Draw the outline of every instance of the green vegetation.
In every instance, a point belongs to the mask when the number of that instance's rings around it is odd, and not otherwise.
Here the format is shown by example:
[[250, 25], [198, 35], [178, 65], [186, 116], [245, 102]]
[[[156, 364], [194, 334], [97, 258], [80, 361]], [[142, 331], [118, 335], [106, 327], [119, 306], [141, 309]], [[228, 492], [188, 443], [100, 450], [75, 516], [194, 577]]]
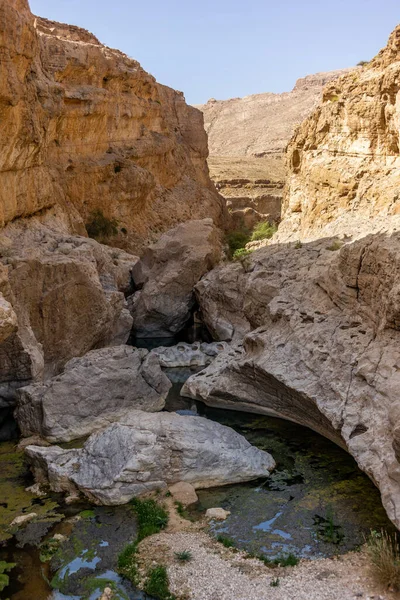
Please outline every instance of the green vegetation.
[[270, 583], [270, 586], [273, 587], [278, 587], [280, 582], [279, 578], [273, 578]]
[[298, 249], [302, 248], [303, 244], [302, 244], [301, 240], [297, 240], [294, 247], [296, 248], [294, 249]]
[[7, 572], [14, 568], [17, 565], [14, 563], [8, 563], [4, 561], [0, 561], [0, 591], [4, 590], [9, 584], [9, 576], [5, 573]]
[[118, 588], [117, 584], [113, 580], [101, 577], [94, 577], [86, 579], [84, 584], [85, 592], [83, 598], [86, 600], [91, 598], [94, 594], [94, 592], [104, 592], [105, 588], [108, 587], [114, 592], [112, 598], [116, 600], [129, 600], [128, 596]]
[[138, 519], [138, 542], [149, 536], [157, 533], [168, 525], [168, 514], [164, 507], [159, 504], [153, 499], [140, 500], [136, 498], [133, 498], [130, 503], [133, 507]]
[[362, 60], [358, 62], [357, 65], [358, 66], [363, 66], [367, 65], [369, 61], [366, 61]]
[[42, 542], [39, 547], [40, 549], [40, 562], [49, 562], [52, 558], [57, 552], [61, 544], [61, 540], [53, 538], [51, 538]]
[[318, 538], [325, 542], [334, 544], [339, 545], [343, 541], [344, 537], [341, 526], [334, 523], [334, 514], [332, 508], [328, 506], [326, 513], [326, 518], [319, 515], [314, 515], [314, 525], [316, 526]]
[[79, 516], [84, 519], [90, 519], [95, 517], [95, 513], [94, 510], [93, 510], [87, 509], [89, 510], [85, 510], [79, 513]]
[[220, 542], [224, 547], [229, 548], [234, 548], [235, 546], [235, 544], [233, 540], [227, 537], [222, 535], [218, 535], [216, 538], [218, 542]]
[[379, 532], [375, 531], [371, 531], [366, 547], [368, 555], [371, 561], [373, 569], [373, 573], [377, 581], [387, 587], [391, 587], [396, 591], [400, 591], [400, 553], [399, 542], [396, 534], [391, 535], [383, 530]]
[[253, 250], [244, 248], [240, 248], [234, 252], [232, 257], [234, 261], [241, 261], [243, 260], [252, 254]]
[[89, 220], [86, 224], [86, 229], [89, 237], [96, 239], [104, 239], [118, 234], [118, 221], [115, 219], [110, 219], [106, 217], [103, 213], [101, 209], [96, 209], [90, 213]]
[[278, 566], [286, 567], [287, 566], [296, 566], [299, 562], [299, 558], [294, 555], [294, 554], [290, 553], [287, 555], [283, 555], [273, 560], [272, 563]]
[[185, 516], [185, 511], [184, 507], [182, 503], [178, 501], [174, 501], [176, 502], [174, 503], [178, 514], [182, 517], [184, 518]]
[[170, 592], [169, 587], [169, 581], [167, 571], [165, 566], [159, 565], [148, 571], [147, 578], [144, 588], [144, 591], [151, 596], [159, 600], [176, 600], [176, 597]]
[[228, 233], [226, 237], [226, 241], [229, 247], [229, 253], [232, 258], [236, 251], [240, 249], [244, 249], [244, 246], [249, 242], [251, 237], [249, 232], [245, 230], [246, 231], [235, 231]]
[[186, 550], [186, 551], [179, 552], [175, 552], [175, 557], [181, 562], [190, 562], [188, 561], [192, 560], [192, 554], [191, 552]]
[[251, 241], [257, 241], [271, 238], [277, 230], [277, 226], [266, 221], [257, 224], [251, 232], [246, 229], [230, 232], [226, 237], [226, 242], [229, 248], [229, 255], [232, 260], [242, 260], [248, 256], [253, 251], [245, 248], [246, 244]]
[[250, 241], [257, 241], [266, 239], [270, 239], [277, 231], [277, 226], [268, 222], [269, 221], [265, 221], [257, 224], [254, 228], [251, 237]]
[[153, 499], [142, 500], [135, 498], [130, 502], [137, 516], [138, 524], [138, 533], [137, 540], [127, 545], [118, 557], [118, 569], [119, 573], [131, 581], [134, 585], [138, 584], [137, 552], [138, 544], [147, 537], [157, 533], [166, 527], [168, 523], [168, 514], [166, 510]]

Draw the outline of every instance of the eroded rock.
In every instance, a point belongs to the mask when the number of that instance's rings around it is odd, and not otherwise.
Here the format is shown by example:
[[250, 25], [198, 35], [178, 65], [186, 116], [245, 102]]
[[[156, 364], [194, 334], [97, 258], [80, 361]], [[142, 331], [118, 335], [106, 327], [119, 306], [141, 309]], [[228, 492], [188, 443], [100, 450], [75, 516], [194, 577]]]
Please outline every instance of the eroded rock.
[[132, 411], [105, 429], [92, 435], [81, 449], [64, 450], [57, 446], [46, 448], [30, 446], [25, 450], [32, 463], [36, 482], [48, 482], [53, 491], [72, 493], [78, 490], [94, 502], [109, 505], [126, 503], [133, 497], [158, 489], [164, 489], [168, 486], [181, 481], [191, 483], [194, 488], [204, 488], [266, 477], [275, 466], [274, 460], [269, 454], [254, 447], [245, 438], [229, 428], [200, 417], [182, 416], [170, 413], [146, 413], [139, 411]]
[[197, 342], [190, 344], [182, 342], [174, 346], [165, 347], [161, 346], [152, 350], [151, 353], [156, 355], [160, 362], [160, 366], [166, 368], [190, 367], [195, 366], [205, 366], [211, 363], [217, 355], [225, 350], [228, 345], [224, 342], [205, 343]]
[[49, 441], [67, 441], [85, 436], [119, 419], [125, 414], [133, 409], [154, 412], [162, 409], [171, 384], [160, 368], [158, 358], [145, 350], [123, 345], [115, 347], [94, 350], [82, 357], [73, 359], [67, 363], [63, 373], [43, 383], [32, 384], [19, 390], [18, 395], [17, 408], [15, 414], [23, 436], [39, 435]]
[[134, 331], [138, 337], [169, 337], [179, 332], [189, 320], [195, 302], [193, 288], [203, 275], [212, 269], [219, 261], [222, 254], [220, 232], [214, 227], [212, 219], [203, 219], [182, 224], [164, 234], [158, 242], [148, 247], [140, 261], [134, 266], [133, 275], [135, 283], [141, 289], [130, 298], [131, 313], [134, 320]]
[[213, 363], [186, 381], [181, 395], [200, 400], [211, 406], [278, 416], [308, 426], [346, 448], [380, 489], [384, 506], [390, 518], [398, 527], [400, 510], [399, 413], [397, 407], [400, 390], [399, 320], [400, 234], [370, 236], [352, 243], [337, 246], [332, 238], [301, 245], [277, 244], [255, 251], [245, 263], [217, 267], [197, 285], [197, 297], [207, 327], [217, 335], [236, 339], [231, 347], [218, 355]]

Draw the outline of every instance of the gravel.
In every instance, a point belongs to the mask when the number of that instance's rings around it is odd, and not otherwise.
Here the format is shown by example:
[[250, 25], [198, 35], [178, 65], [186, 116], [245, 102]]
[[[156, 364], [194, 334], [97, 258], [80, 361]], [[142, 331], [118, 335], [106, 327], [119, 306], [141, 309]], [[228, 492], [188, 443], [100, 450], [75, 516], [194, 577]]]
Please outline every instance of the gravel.
[[[142, 542], [140, 552], [144, 569], [153, 564], [165, 564], [168, 568], [171, 590], [179, 598], [194, 600], [346, 600], [362, 599], [387, 600], [398, 598], [393, 594], [377, 589], [369, 573], [368, 560], [364, 553], [349, 553], [333, 559], [303, 560], [295, 567], [271, 569], [256, 559], [245, 558], [245, 553], [233, 551], [225, 548], [202, 531], [163, 532]], [[176, 558], [174, 553], [189, 550], [192, 555], [192, 560], [181, 564]], [[270, 583], [279, 577], [279, 585], [273, 588]]]

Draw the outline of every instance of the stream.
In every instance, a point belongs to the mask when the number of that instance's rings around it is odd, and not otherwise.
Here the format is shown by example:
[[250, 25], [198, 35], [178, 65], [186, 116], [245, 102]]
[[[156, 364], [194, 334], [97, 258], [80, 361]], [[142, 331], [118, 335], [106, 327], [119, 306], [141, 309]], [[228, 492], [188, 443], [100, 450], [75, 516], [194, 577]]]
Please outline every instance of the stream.
[[[357, 549], [371, 530], [394, 529], [382, 506], [377, 488], [358, 468], [351, 456], [328, 440], [306, 428], [280, 419], [245, 413], [207, 408], [204, 404], [180, 397], [181, 384], [195, 371], [189, 368], [164, 369], [173, 384], [168, 396], [165, 410], [188, 414], [197, 414], [234, 428], [256, 446], [271, 453], [278, 466], [269, 479], [198, 491], [199, 501], [190, 511], [192, 519], [203, 518], [206, 508], [221, 507], [231, 512], [226, 521], [210, 523], [212, 535], [228, 538], [238, 547], [272, 559], [292, 553], [299, 557], [314, 559], [335, 555]], [[68, 505], [60, 495], [54, 494], [39, 498], [24, 490], [34, 482], [22, 454], [15, 451], [13, 442], [1, 442], [0, 450], [0, 591], [2, 587], [2, 572], [9, 574], [10, 582], [0, 593], [0, 599], [19, 600], [98, 600], [106, 583], [111, 584], [118, 598], [126, 600], [144, 600], [148, 597], [117, 575], [117, 557], [126, 544], [135, 540], [137, 523], [129, 505], [117, 507], [95, 507], [86, 502]], [[34, 521], [15, 531], [7, 528], [14, 515], [33, 513], [37, 515]], [[6, 571], [4, 562], [15, 566]], [[148, 340], [137, 344], [148, 347]]]

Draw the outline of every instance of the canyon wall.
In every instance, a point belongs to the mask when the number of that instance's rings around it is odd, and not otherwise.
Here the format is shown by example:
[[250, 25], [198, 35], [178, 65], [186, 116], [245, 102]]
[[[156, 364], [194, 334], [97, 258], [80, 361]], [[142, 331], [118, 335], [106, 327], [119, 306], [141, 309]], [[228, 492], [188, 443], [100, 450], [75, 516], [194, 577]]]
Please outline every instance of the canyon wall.
[[233, 213], [235, 225], [240, 225], [240, 219], [250, 223], [265, 219], [276, 221], [280, 219], [283, 187], [286, 178], [285, 149], [295, 129], [310, 113], [321, 100], [323, 87], [326, 83], [353, 69], [347, 69], [305, 76], [297, 81], [292, 91], [279, 94], [275, 93], [264, 93], [221, 101], [210, 99], [206, 104], [197, 106], [204, 114], [204, 123], [209, 139], [210, 156], [208, 161], [212, 178], [220, 192], [227, 200], [227, 204]]
[[[125, 343], [133, 323], [124, 297], [134, 291], [131, 271], [144, 247], [177, 224], [195, 218], [212, 217], [217, 226], [224, 225], [224, 202], [209, 179], [207, 163], [207, 137], [204, 131], [202, 113], [186, 104], [182, 94], [160, 84], [135, 61], [121, 52], [105, 47], [90, 33], [80, 28], [53, 22], [32, 15], [26, 0], [0, 0], [0, 417], [0, 427], [3, 408], [14, 404], [16, 388], [59, 372], [68, 360], [101, 346]], [[107, 245], [88, 238], [85, 226], [90, 221], [98, 239]]]
[[400, 176], [399, 136], [400, 132], [400, 26], [390, 36], [388, 45], [372, 60], [363, 67], [332, 82], [325, 87], [322, 102], [309, 118], [302, 123], [288, 147], [289, 170], [282, 214], [283, 222], [280, 228], [279, 240], [311, 240], [327, 235], [350, 235], [361, 236], [369, 232], [397, 228], [399, 223], [400, 205], [399, 198]]
[[400, 528], [400, 411], [399, 404], [400, 290], [399, 286], [400, 232], [396, 231], [400, 212], [399, 189], [400, 26], [391, 35], [387, 47], [366, 66], [331, 83], [324, 89], [324, 102], [300, 127], [289, 146], [289, 180], [286, 191], [282, 222], [276, 235], [264, 246], [238, 262], [219, 266], [197, 283], [196, 291], [204, 320], [216, 339], [233, 341], [233, 347], [219, 355], [214, 363], [187, 381], [182, 392], [186, 396], [203, 400], [209, 405], [278, 416], [306, 425], [345, 447], [380, 489], [384, 506], [391, 520]]
[[90, 33], [77, 27], [52, 22], [32, 15], [26, 1], [2, 0], [0, 11], [2, 26], [0, 45], [2, 56], [0, 78], [0, 107], [1, 129], [0, 156], [0, 226], [58, 205], [68, 217], [70, 233], [86, 234], [84, 226], [92, 211], [101, 210], [105, 216], [118, 222], [116, 233], [108, 242], [137, 253], [148, 239], [184, 220], [211, 216], [219, 225], [223, 217], [223, 205], [209, 179], [206, 161], [208, 151], [201, 113], [185, 103], [183, 94], [159, 84], [134, 61], [121, 52], [105, 47]]

